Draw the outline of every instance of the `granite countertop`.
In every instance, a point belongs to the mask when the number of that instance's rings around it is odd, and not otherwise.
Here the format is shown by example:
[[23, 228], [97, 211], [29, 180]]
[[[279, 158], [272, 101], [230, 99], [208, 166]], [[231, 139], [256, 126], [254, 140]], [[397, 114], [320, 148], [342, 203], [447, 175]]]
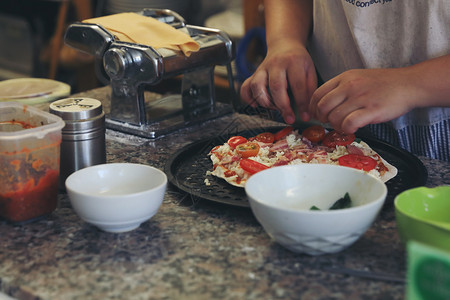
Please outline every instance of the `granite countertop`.
[[[28, 224], [14, 225], [0, 220], [0, 291], [18, 299], [255, 299], [404, 299], [406, 269], [405, 248], [399, 239], [392, 205], [386, 206], [370, 229], [354, 244], [340, 253], [320, 256], [312, 256], [293, 253], [272, 241], [254, 217], [250, 209], [211, 202], [193, 197], [169, 185], [162, 206], [157, 214], [134, 231], [117, 234], [103, 232], [79, 219], [72, 209], [66, 194], [59, 194], [59, 206], [50, 216]], [[199, 139], [214, 136], [230, 127], [244, 129], [279, 124], [265, 118], [234, 113], [205, 123], [181, 130], [156, 140], [141, 138], [110, 130], [106, 131], [107, 161], [142, 163], [163, 169], [166, 161], [174, 152]], [[450, 163], [420, 157], [429, 172], [427, 186], [431, 187], [450, 183]], [[108, 92], [107, 88], [100, 88], [81, 95], [102, 100]], [[346, 274], [351, 270], [361, 271], [360, 276]], [[382, 279], [373, 276], [382, 274], [390, 277]]]

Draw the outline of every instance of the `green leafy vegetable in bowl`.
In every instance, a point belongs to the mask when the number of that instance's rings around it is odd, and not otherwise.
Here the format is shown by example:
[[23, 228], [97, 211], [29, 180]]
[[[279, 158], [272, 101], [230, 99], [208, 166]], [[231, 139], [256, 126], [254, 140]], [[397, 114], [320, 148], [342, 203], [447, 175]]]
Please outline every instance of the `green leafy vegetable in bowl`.
[[[348, 192], [346, 193], [345, 193], [344, 197], [340, 198], [328, 209], [331, 210], [343, 209], [351, 207], [351, 199]], [[309, 209], [312, 210], [319, 210], [321, 209], [314, 205]]]

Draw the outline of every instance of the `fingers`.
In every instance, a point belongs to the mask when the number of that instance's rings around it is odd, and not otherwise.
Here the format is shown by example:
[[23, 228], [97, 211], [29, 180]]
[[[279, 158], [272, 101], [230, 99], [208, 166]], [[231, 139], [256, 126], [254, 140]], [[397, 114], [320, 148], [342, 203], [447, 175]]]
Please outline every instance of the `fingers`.
[[269, 97], [269, 94], [266, 88], [266, 79], [262, 76], [256, 77], [257, 72], [255, 75], [245, 80], [241, 88], [240, 95], [241, 93], [241, 99], [245, 102], [251, 106], [255, 108], [260, 104], [270, 102], [270, 99], [264, 99]]
[[331, 111], [333, 109], [345, 101], [346, 95], [337, 89], [339, 82], [334, 80], [330, 80], [317, 89], [313, 94], [310, 101], [309, 106], [309, 112], [311, 116], [322, 122], [328, 122], [328, 115]]
[[241, 97], [245, 102], [249, 104], [253, 107], [257, 107], [259, 105], [271, 109], [277, 109], [276, 105], [273, 103], [271, 93], [267, 88], [268, 84], [268, 80], [266, 72], [262, 71], [257, 71], [254, 75], [246, 80], [243, 84], [241, 88]]
[[338, 106], [332, 110], [328, 115], [327, 121], [332, 125], [334, 129], [347, 133], [353, 133], [359, 128], [367, 124], [364, 120], [369, 119], [370, 114], [366, 113], [369, 111], [367, 109], [361, 106], [354, 105], [351, 103], [344, 103]]
[[[290, 45], [272, 53], [272, 55], [268, 55], [252, 76], [244, 82], [241, 88], [241, 98], [255, 108], [258, 104], [267, 108], [279, 110], [286, 123], [291, 124], [295, 122], [296, 117], [291, 105], [291, 97], [294, 101], [303, 120], [309, 120], [309, 115], [308, 110], [309, 104], [309, 100], [317, 86], [317, 78], [314, 65], [306, 49], [295, 44], [294, 46]], [[290, 98], [289, 92], [293, 93]]]
[[320, 88], [313, 94], [310, 105], [310, 113], [318, 120], [323, 123], [328, 123], [335, 129], [347, 133], [353, 133], [360, 128], [383, 118], [380, 115], [381, 110], [375, 109], [374, 105], [368, 105], [368, 103], [371, 99], [366, 95], [350, 95], [345, 92], [345, 90], [338, 88], [339, 84], [337, 83], [329, 82], [331, 83]]
[[367, 96], [361, 96], [359, 100], [360, 105], [355, 105], [342, 108], [342, 114], [340, 110], [337, 111], [333, 110], [330, 114], [330, 123], [334, 124], [343, 131], [347, 133], [353, 133], [358, 129], [369, 124], [376, 124], [388, 121], [399, 117], [405, 114], [409, 110], [405, 110], [404, 105], [398, 101], [394, 106], [390, 100], [391, 99], [382, 100], [386, 98], [371, 98]]
[[286, 71], [283, 69], [275, 69], [271, 71], [271, 75], [269, 79], [269, 84], [272, 102], [275, 107], [279, 110], [282, 116], [286, 123], [291, 124], [295, 122], [295, 115], [291, 107], [289, 95], [288, 96]]
[[369, 111], [365, 108], [361, 108], [355, 110], [351, 112], [339, 119], [332, 121], [338, 125], [336, 129], [348, 134], [354, 133], [360, 128], [368, 124], [373, 123], [373, 115], [371, 111]]
[[304, 121], [310, 121], [309, 106], [309, 102], [313, 93], [317, 86], [317, 78], [314, 67], [310, 67], [305, 64], [304, 68], [299, 67], [288, 70], [288, 75], [290, 88], [292, 92], [292, 95], [301, 118]]
[[253, 77], [253, 79], [250, 84], [250, 88], [252, 97], [254, 101], [258, 103], [261, 106], [271, 109], [276, 109], [276, 105], [273, 103], [272, 98], [271, 92], [267, 88], [268, 77], [266, 72], [256, 72]]
[[286, 123], [291, 124], [295, 122], [295, 115], [290, 105], [290, 100], [287, 91], [287, 79], [285, 73], [281, 70], [271, 70], [270, 78], [269, 80], [267, 72], [262, 70], [255, 72], [253, 76], [247, 79], [243, 84], [241, 88], [241, 99], [253, 107], [257, 107], [259, 105], [266, 108], [279, 110]]
[[347, 133], [351, 133], [364, 126], [388, 121], [400, 117], [409, 111], [412, 107], [409, 102], [412, 93], [405, 89], [405, 75], [404, 70], [390, 69], [372, 69], [362, 70], [356, 69], [344, 72], [330, 80], [317, 89], [312, 95], [309, 107], [309, 111], [312, 116], [324, 123], [328, 123], [336, 129]]
[[[340, 87], [340, 81], [336, 79], [332, 79], [321, 86], [313, 93], [309, 106], [309, 111], [312, 116], [323, 123], [329, 123], [334, 129], [347, 132], [351, 128], [344, 128], [344, 124], [354, 123], [354, 122], [351, 116], [354, 112], [362, 108], [358, 103], [358, 101], [349, 101], [349, 96], [346, 90]], [[354, 125], [352, 125], [351, 131], [352, 130]]]

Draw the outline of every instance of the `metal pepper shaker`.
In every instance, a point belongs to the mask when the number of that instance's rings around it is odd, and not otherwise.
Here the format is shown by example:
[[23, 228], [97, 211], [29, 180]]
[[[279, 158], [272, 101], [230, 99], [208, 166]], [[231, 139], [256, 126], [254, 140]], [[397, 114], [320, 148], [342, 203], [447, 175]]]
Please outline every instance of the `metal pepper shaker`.
[[106, 163], [105, 126], [105, 115], [100, 101], [95, 99], [87, 98], [66, 98], [54, 102], [50, 104], [49, 111], [63, 119], [66, 125], [62, 130], [62, 138], [60, 156], [60, 175], [59, 184], [61, 189], [65, 190], [65, 181], [68, 176], [79, 169], [98, 164]]

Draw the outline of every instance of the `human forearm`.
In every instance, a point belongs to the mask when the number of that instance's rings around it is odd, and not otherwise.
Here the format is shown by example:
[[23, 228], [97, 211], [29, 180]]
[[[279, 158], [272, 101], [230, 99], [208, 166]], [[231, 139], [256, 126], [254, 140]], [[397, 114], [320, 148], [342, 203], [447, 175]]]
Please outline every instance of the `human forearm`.
[[450, 55], [446, 55], [437, 58], [431, 59], [409, 67], [403, 68], [408, 75], [408, 84], [414, 92], [413, 103], [410, 104], [414, 107], [450, 106]]
[[267, 44], [269, 49], [281, 40], [288, 39], [293, 41], [302, 43], [305, 47], [312, 27], [312, 14], [313, 0], [264, 0], [265, 11], [266, 31], [266, 36]]
[[[258, 105], [279, 110], [287, 123], [294, 123], [295, 115], [290, 104], [291, 100], [295, 101], [303, 119], [308, 121], [309, 117], [307, 113], [308, 101], [317, 86], [317, 79], [314, 65], [306, 47], [312, 24], [312, 0], [265, 0], [266, 32], [266, 38], [268, 49], [266, 57], [252, 76], [245, 81], [241, 88], [241, 96], [244, 101], [255, 107]], [[292, 98], [288, 93], [290, 89]]]

